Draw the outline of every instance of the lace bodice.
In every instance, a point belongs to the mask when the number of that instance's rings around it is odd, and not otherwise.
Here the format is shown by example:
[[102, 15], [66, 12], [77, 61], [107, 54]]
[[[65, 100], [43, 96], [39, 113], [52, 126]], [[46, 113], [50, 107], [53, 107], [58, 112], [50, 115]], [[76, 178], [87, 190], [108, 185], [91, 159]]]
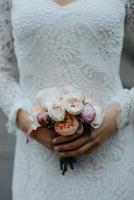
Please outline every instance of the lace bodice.
[[[70, 20], [65, 13], [63, 21], [60, 25], [58, 23], [60, 13], [56, 18], [55, 21], [51, 21], [51, 13], [48, 8], [46, 10], [50, 16], [51, 30], [45, 31], [43, 36], [43, 28], [40, 26], [44, 26], [46, 30], [50, 27], [47, 21], [40, 23], [43, 17], [42, 9], [38, 5], [32, 6], [32, 10], [27, 2], [22, 3], [22, 7], [24, 6], [24, 12], [15, 0], [13, 2], [13, 17], [11, 20], [11, 15], [12, 1], [8, 0], [2, 0], [0, 3], [0, 95], [1, 93], [0, 101], [0, 105], [9, 119], [9, 132], [14, 131], [16, 127], [15, 122], [16, 112], [19, 107], [28, 109], [30, 103], [26, 94], [22, 89], [21, 85], [14, 79], [14, 73], [18, 66], [21, 67], [20, 71], [22, 79], [23, 79], [25, 73], [29, 73], [26, 77], [26, 82], [32, 77], [33, 82], [30, 83], [36, 82], [36, 78], [40, 79], [41, 75], [37, 71], [36, 67], [39, 67], [39, 58], [44, 60], [44, 57], [41, 58], [40, 51], [44, 52], [46, 60], [44, 64], [48, 65], [50, 63], [50, 54], [52, 51], [51, 58], [55, 60], [58, 64], [55, 68], [55, 73], [51, 74], [51, 65], [44, 73], [45, 79], [49, 79], [52, 74], [54, 82], [59, 78], [60, 82], [62, 74], [66, 73], [73, 79], [77, 79], [79, 75], [80, 71], [82, 71], [81, 75], [89, 84], [92, 78], [98, 81], [107, 81], [104, 79], [113, 79], [110, 73], [114, 73], [116, 78], [118, 74], [118, 68], [112, 66], [114, 65], [119, 66], [119, 57], [122, 46], [124, 14], [123, 13], [126, 5], [126, 12], [127, 24], [133, 35], [134, 33], [134, 4], [133, 0], [127, 1], [128, 2], [118, 0], [115, 4], [110, 1], [108, 6], [105, 0], [105, 8], [98, 3], [100, 7], [99, 11], [104, 13], [104, 17], [108, 15], [106, 9], [109, 9], [110, 3], [114, 10], [110, 10], [111, 14], [108, 20], [99, 21], [97, 12], [89, 17], [87, 12], [81, 14], [81, 18], [84, 20], [84, 24], [78, 23], [78, 27], [73, 29], [73, 20], [68, 26], [68, 22]], [[134, 120], [134, 89], [129, 90], [122, 90], [121, 94], [117, 94], [118, 101], [122, 107], [122, 113], [118, 125], [122, 127], [128, 122]], [[31, 69], [28, 65], [33, 59], [33, 53], [37, 56], [35, 66], [32, 70], [37, 73], [37, 77], [36, 77], [30, 73]], [[35, 19], [35, 27], [29, 23], [33, 23], [31, 18], [37, 7], [37, 11], [42, 13]], [[82, 48], [86, 54], [85, 63], [83, 63], [83, 53], [79, 56], [79, 49]], [[75, 75], [69, 74], [72, 70], [80, 70]], [[79, 9], [76, 10], [76, 18], [79, 22]], [[44, 50], [45, 46], [42, 45], [49, 45], [50, 51]], [[64, 65], [69, 64], [68, 69], [60, 69]], [[105, 70], [103, 66], [107, 64], [111, 69]], [[63, 29], [57, 29], [55, 25], [64, 26]], [[40, 50], [34, 48], [38, 42], [40, 46]], [[95, 12], [96, 8], [92, 2], [90, 6], [93, 6], [93, 12]], [[117, 12], [115, 22], [113, 20], [114, 12]], [[62, 13], [66, 12], [67, 6], [60, 11]], [[94, 55], [97, 55], [97, 65], [94, 59]], [[79, 62], [80, 69], [74, 69]], [[94, 67], [99, 65], [99, 69], [96, 67], [96, 71], [94, 74]], [[51, 37], [51, 31], [55, 33], [52, 39]], [[90, 41], [86, 45], [84, 39]], [[27, 63], [23, 63], [23, 59], [27, 59]], [[94, 22], [89, 25], [93, 28], [89, 28], [88, 23], [92, 23], [90, 21]], [[14, 26], [14, 38], [13, 35], [12, 26]], [[45, 2], [41, 2], [45, 8]], [[16, 53], [18, 57], [16, 61], [15, 53]], [[88, 67], [89, 63], [91, 66], [89, 71]], [[14, 47], [14, 42], [13, 37], [15, 40], [15, 50]], [[73, 3], [77, 5], [78, 1]], [[25, 25], [25, 19], [28, 22]], [[73, 37], [76, 33], [76, 39]], [[32, 29], [28, 28], [29, 24]], [[39, 29], [38, 33], [36, 34], [37, 29]], [[26, 47], [27, 51], [23, 49]], [[97, 42], [99, 44], [93, 44]], [[114, 26], [115, 32], [113, 29]]]

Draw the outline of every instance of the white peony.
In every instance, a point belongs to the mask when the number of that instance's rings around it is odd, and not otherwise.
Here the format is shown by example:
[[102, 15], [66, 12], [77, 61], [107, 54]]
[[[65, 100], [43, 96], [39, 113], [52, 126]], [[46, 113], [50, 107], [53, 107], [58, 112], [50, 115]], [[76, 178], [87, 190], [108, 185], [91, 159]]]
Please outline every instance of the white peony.
[[59, 96], [59, 92], [58, 88], [54, 87], [50, 87], [52, 88], [47, 88], [42, 90], [36, 95], [36, 99], [37, 103], [42, 107], [40, 108], [47, 109], [49, 108], [47, 107], [50, 107], [56, 100], [56, 98], [57, 100]]

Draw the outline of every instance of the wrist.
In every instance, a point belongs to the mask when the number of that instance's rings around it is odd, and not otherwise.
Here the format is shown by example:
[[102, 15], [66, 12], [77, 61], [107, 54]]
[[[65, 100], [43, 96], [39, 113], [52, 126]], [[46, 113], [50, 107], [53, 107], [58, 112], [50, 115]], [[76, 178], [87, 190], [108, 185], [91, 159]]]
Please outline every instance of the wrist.
[[109, 105], [105, 108], [110, 112], [111, 112], [116, 116], [118, 116], [121, 110], [121, 108], [119, 104], [118, 103], [114, 103]]
[[27, 133], [29, 130], [30, 125], [31, 127], [31, 122], [29, 118], [29, 114], [26, 110], [20, 109], [18, 109], [16, 118], [16, 122], [18, 126], [23, 132]]
[[106, 108], [107, 116], [108, 114], [109, 118], [111, 121], [113, 125], [113, 129], [116, 130], [118, 129], [117, 123], [119, 115], [120, 115], [121, 109], [119, 104], [118, 103], [114, 103], [112, 104], [107, 107]]

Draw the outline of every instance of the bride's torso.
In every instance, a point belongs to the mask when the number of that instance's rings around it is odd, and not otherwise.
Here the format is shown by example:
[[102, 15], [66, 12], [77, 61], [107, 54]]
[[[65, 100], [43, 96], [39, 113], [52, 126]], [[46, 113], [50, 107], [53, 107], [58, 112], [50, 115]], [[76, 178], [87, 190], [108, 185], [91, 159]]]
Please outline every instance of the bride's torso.
[[[110, 98], [122, 87], [119, 75], [119, 67], [124, 31], [125, 5], [125, 0], [78, 0], [68, 5], [61, 7], [51, 0], [12, 0], [13, 4], [12, 15], [13, 33], [15, 41], [15, 48], [20, 74], [20, 83], [26, 94], [32, 98], [40, 88], [56, 85], [70, 84], [81, 89], [100, 103], [107, 103]], [[68, 199], [73, 200], [77, 199], [81, 200], [90, 199], [95, 200], [99, 198], [100, 200], [109, 199], [133, 199], [133, 173], [134, 149], [132, 124], [126, 128], [113, 135], [110, 139], [93, 153], [79, 158], [74, 171], [69, 170], [66, 177], [60, 176], [59, 162], [59, 158], [49, 150], [35, 141], [31, 142], [28, 146], [25, 142], [25, 136], [21, 133], [17, 132], [17, 142], [15, 164], [15, 175], [14, 183], [17, 195], [23, 199], [48, 199], [55, 200]]]
[[119, 75], [119, 68], [124, 32], [125, 4], [125, 0], [96, 0], [92, 1], [88, 0], [77, 0], [63, 6], [61, 6], [52, 0], [33, 0], [29, 1], [25, 0], [21, 1], [16, 0], [12, 0], [12, 19], [14, 42], [20, 75], [20, 83], [22, 87], [29, 96], [33, 97], [39, 89], [55, 85], [59, 86], [65, 84], [70, 84], [82, 89], [95, 99], [101, 103], [105, 103], [114, 94], [122, 87]]

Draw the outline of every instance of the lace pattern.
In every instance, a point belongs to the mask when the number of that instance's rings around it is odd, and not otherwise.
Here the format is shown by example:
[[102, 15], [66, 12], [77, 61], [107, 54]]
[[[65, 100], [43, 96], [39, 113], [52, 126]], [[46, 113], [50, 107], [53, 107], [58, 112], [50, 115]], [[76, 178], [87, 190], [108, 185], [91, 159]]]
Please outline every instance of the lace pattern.
[[[128, 123], [133, 122], [134, 122], [134, 88], [133, 88], [129, 90], [127, 89], [125, 89], [120, 92], [114, 97], [113, 102], [118, 103], [119, 103], [120, 107], [120, 113], [117, 119], [117, 128], [120, 129], [125, 127]], [[126, 21], [129, 32], [133, 35], [131, 36], [134, 37], [134, 0], [128, 0], [126, 6]]]
[[0, 2], [0, 105], [3, 110], [8, 117], [8, 121], [7, 125], [9, 134], [10, 133], [14, 132], [17, 128], [16, 121], [16, 113], [17, 109], [21, 107], [22, 108], [27, 109], [25, 108], [30, 108], [30, 104], [29, 100], [25, 98], [25, 94], [22, 91], [19, 85], [15, 79], [15, 73], [17, 70], [17, 65], [13, 44], [12, 30], [11, 23], [11, 16], [10, 18], [11, 10], [11, 2], [7, 0], [3, 0], [1, 1]]
[[115, 103], [118, 103], [119, 107], [120, 107], [119, 114], [117, 118], [117, 128], [119, 129], [123, 128], [130, 122], [129, 119], [130, 121], [129, 117], [129, 113], [131, 109], [131, 104], [130, 91], [126, 89], [124, 89], [124, 90], [117, 94], [112, 101], [111, 105]]
[[[134, 170], [133, 164], [134, 160], [133, 130], [131, 125], [121, 129], [96, 151], [88, 156], [80, 157], [74, 171], [69, 170], [66, 177], [60, 176], [59, 162], [59, 158], [48, 149], [34, 140], [27, 145], [25, 136], [15, 125], [16, 112], [19, 107], [22, 108], [30, 107], [36, 93], [41, 89], [45, 87], [58, 86], [66, 84], [70, 84], [79, 89], [82, 89], [85, 95], [91, 96], [96, 102], [103, 106], [107, 104], [117, 94], [114, 100], [120, 104], [122, 111], [117, 123], [120, 129], [130, 120], [134, 119], [134, 94], [133, 89], [129, 90], [123, 90], [119, 75], [119, 65], [122, 47], [124, 29], [125, 7], [127, 0], [105, 0], [101, 1], [81, 0], [64, 8], [52, 4], [50, 0], [22, 0], [24, 1], [13, 0], [12, 21], [11, 20], [11, 3], [7, 0], [0, 0], [0, 75], [0, 105], [8, 117], [9, 122], [8, 127], [10, 132], [17, 131], [17, 137], [13, 182], [13, 200], [23, 200], [27, 199], [32, 200], [40, 200], [44, 199], [51, 200], [77, 200], [95, 199], [104, 200], [133, 200], [134, 194], [133, 190]], [[19, 83], [14, 79], [14, 73], [19, 67], [20, 79]], [[16, 62], [15, 53], [17, 58]], [[24, 97], [27, 96], [28, 100]]]

